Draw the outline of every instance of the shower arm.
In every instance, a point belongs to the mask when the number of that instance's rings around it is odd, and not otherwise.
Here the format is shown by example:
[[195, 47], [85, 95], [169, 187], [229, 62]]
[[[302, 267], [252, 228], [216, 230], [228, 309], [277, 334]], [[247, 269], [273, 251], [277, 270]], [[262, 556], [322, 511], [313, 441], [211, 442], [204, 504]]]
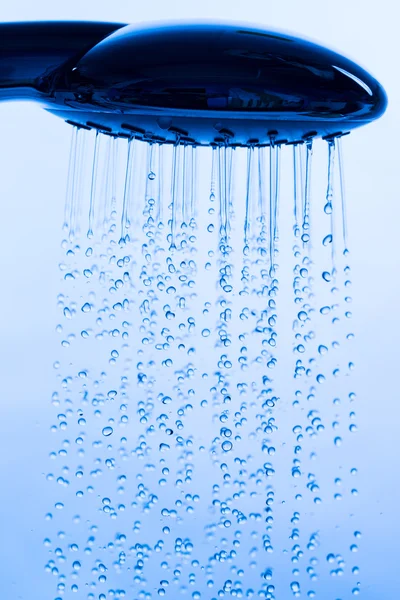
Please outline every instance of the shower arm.
[[31, 100], [47, 102], [50, 96], [48, 84], [52, 74], [71, 61], [76, 61], [99, 42], [125, 24], [89, 22], [64, 22], [40, 22], [0, 23], [0, 101]]

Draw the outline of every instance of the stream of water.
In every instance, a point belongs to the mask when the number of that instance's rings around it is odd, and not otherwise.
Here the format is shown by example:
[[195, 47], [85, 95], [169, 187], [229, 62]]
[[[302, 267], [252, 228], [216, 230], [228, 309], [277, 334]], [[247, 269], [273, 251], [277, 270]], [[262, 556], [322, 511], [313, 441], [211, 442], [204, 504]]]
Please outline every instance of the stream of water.
[[[220, 598], [258, 598], [284, 600], [294, 597], [345, 600], [361, 592], [357, 553], [360, 535], [353, 503], [357, 492], [357, 471], [349, 449], [357, 428], [351, 377], [351, 283], [345, 209], [343, 162], [340, 138], [281, 147], [273, 142], [265, 147], [234, 148], [228, 144], [205, 148], [181, 144], [163, 145], [73, 129], [61, 249], [58, 335], [61, 349], [54, 363], [56, 379], [53, 397], [53, 446], [50, 450], [46, 551], [48, 555], [46, 570], [54, 576], [56, 598], [151, 600], [159, 597], [216, 600]], [[314, 153], [323, 156], [328, 183], [323, 193], [313, 191]]]

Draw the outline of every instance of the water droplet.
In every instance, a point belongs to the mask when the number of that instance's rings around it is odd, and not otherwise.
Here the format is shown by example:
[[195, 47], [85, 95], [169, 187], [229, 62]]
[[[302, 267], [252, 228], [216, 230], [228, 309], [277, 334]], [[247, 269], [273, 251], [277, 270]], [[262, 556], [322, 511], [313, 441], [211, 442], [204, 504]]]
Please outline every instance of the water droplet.
[[227, 437], [228, 438], [232, 436], [232, 433], [231, 429], [224, 427], [222, 429], [221, 427], [220, 433], [223, 437]]
[[333, 239], [333, 236], [330, 234], [329, 234], [324, 237], [322, 242], [324, 246], [326, 246], [331, 243], [332, 243]]
[[72, 319], [73, 315], [71, 310], [67, 307], [66, 306], [63, 310], [63, 312], [64, 316], [68, 319]]
[[290, 587], [292, 591], [292, 592], [296, 593], [300, 592], [300, 585], [297, 581], [293, 581], [292, 583], [291, 581]]
[[329, 313], [331, 309], [329, 306], [325, 306], [320, 309], [320, 313], [324, 315]]
[[326, 282], [330, 282], [332, 277], [331, 278], [331, 273], [327, 272], [329, 271], [325, 271], [322, 273], [322, 277]]
[[102, 429], [102, 434], [106, 437], [111, 436], [109, 435], [113, 434], [113, 428], [109, 426], [107, 426]]

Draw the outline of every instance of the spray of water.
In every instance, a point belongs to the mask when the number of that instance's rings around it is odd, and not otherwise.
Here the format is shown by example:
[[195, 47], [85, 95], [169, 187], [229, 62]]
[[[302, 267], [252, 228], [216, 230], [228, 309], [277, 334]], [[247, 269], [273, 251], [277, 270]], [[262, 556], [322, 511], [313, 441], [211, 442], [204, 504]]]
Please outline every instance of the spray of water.
[[[117, 599], [189, 598], [212, 600], [222, 597], [280, 599], [292, 597], [344, 599], [359, 593], [358, 568], [352, 559], [360, 536], [349, 519], [357, 472], [345, 447], [356, 429], [354, 408], [355, 395], [348, 383], [352, 367], [348, 346], [354, 336], [348, 328], [349, 274], [341, 139], [329, 139], [326, 198], [311, 198], [313, 140], [281, 149], [272, 134], [269, 147], [234, 148], [227, 142], [206, 149], [178, 143], [170, 146], [114, 137], [73, 129], [63, 232], [59, 305], [60, 356], [55, 363], [57, 382], [52, 401], [55, 408], [54, 441], [51, 458], [46, 569], [56, 577], [56, 598]], [[283, 200], [280, 170], [285, 157], [293, 167], [292, 204]], [[292, 287], [294, 304], [278, 292], [287, 280]], [[278, 267], [280, 255], [294, 268]], [[92, 165], [87, 164], [85, 152], [92, 152]], [[286, 255], [284, 240], [293, 241]], [[211, 183], [203, 180], [211, 172]]]

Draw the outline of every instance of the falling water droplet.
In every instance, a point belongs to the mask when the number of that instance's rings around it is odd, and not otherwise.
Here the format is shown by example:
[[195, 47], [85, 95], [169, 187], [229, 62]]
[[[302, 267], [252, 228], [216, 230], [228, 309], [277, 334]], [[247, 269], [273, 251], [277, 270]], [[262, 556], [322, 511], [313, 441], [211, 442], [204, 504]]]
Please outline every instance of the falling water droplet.
[[300, 585], [297, 581], [293, 581], [292, 583], [291, 581], [290, 587], [292, 591], [292, 592], [296, 593], [300, 592]]
[[330, 273], [328, 271], [324, 271], [322, 274], [322, 278], [327, 282], [330, 282], [332, 278]]
[[[116, 589], [114, 565], [122, 583], [132, 566], [140, 597], [189, 595], [196, 599], [221, 596], [274, 598], [276, 584], [281, 578], [295, 596], [316, 597], [315, 591], [303, 588], [301, 564], [316, 590], [318, 548], [330, 543], [324, 527], [316, 534], [303, 514], [320, 511], [323, 498], [346, 501], [350, 465], [345, 465], [347, 436], [356, 439], [355, 415], [348, 412], [347, 395], [333, 389], [354, 369], [350, 355], [341, 363], [338, 348], [345, 348], [348, 322], [343, 306], [350, 304], [349, 283], [342, 298], [343, 280], [350, 281], [349, 272], [336, 271], [315, 247], [311, 201], [311, 142], [295, 145], [293, 324], [292, 343], [286, 344], [276, 324], [283, 319], [279, 289], [286, 267], [278, 264], [280, 151], [275, 134], [270, 148], [255, 143], [243, 152], [249, 168], [244, 183], [246, 206], [236, 205], [232, 160], [243, 151], [220, 139], [210, 151], [212, 163], [210, 200], [197, 206], [193, 148], [177, 134], [176, 145], [165, 145], [162, 161], [161, 144], [144, 142], [133, 134], [122, 141], [121, 171], [125, 168], [125, 185], [116, 185], [116, 175], [109, 172], [116, 157], [112, 136], [98, 144], [89, 215], [93, 243], [89, 249], [80, 241], [77, 227], [73, 239], [63, 233], [62, 294], [57, 298], [59, 314], [63, 313], [60, 337], [62, 360], [55, 362], [58, 388], [51, 402], [56, 411], [51, 429], [59, 447], [52, 448], [48, 482], [58, 482], [57, 490], [73, 523], [88, 521], [88, 543], [79, 540], [65, 522], [68, 546], [51, 539], [56, 552], [46, 569], [57, 575], [58, 595], [90, 589], [89, 597], [124, 596], [126, 592]], [[330, 496], [325, 484], [321, 455], [326, 442], [339, 446], [343, 438], [343, 449], [333, 449], [332, 472], [336, 487], [339, 461], [343, 461], [343, 485]], [[203, 555], [192, 526], [197, 522], [204, 530], [211, 556]], [[280, 528], [291, 527], [289, 552], [281, 554]], [[325, 213], [339, 217], [336, 202], [326, 199]], [[333, 554], [332, 569], [345, 571], [339, 554]], [[67, 573], [64, 563], [71, 550], [77, 558]], [[293, 381], [288, 380], [285, 359], [293, 361]], [[112, 519], [118, 527], [112, 536], [103, 519]], [[203, 570], [209, 595], [198, 591]], [[240, 557], [249, 550], [250, 575]], [[332, 521], [339, 528], [341, 522], [332, 505]], [[352, 531], [343, 553], [357, 540]], [[333, 244], [332, 228], [323, 245]], [[94, 519], [100, 499], [101, 519]], [[325, 418], [324, 409], [333, 411], [332, 419]], [[288, 395], [294, 410], [285, 410]], [[70, 193], [66, 220], [72, 210]], [[101, 221], [101, 238], [94, 226]], [[287, 448], [293, 455], [283, 461]], [[268, 569], [262, 556], [268, 552]], [[168, 176], [163, 180], [161, 162]], [[290, 421], [282, 421], [282, 409]]]
[[224, 452], [228, 452], [232, 450], [233, 446], [232, 442], [225, 440], [222, 444], [222, 449]]

